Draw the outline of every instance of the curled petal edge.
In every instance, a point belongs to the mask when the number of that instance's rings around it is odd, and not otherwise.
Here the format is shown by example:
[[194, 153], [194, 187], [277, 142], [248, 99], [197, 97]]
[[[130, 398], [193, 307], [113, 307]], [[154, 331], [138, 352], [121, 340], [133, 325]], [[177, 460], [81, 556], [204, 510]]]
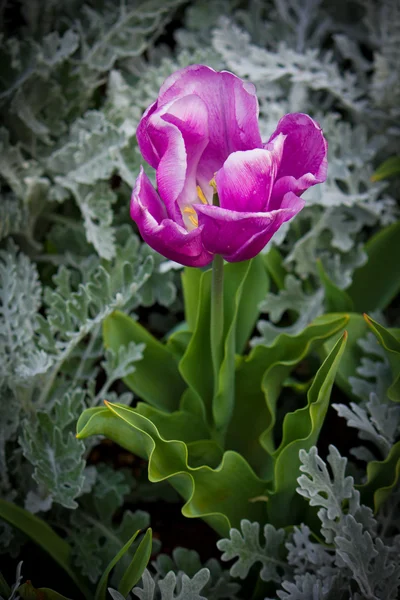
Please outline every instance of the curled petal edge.
[[202, 237], [204, 248], [212, 254], [220, 254], [227, 262], [237, 262], [251, 259], [261, 251], [283, 223], [294, 217], [304, 206], [305, 202], [290, 191], [285, 196], [279, 209], [268, 212], [241, 212], [224, 209], [216, 206], [208, 206], [196, 204], [194, 207], [198, 213], [199, 225], [203, 227]]
[[199, 227], [189, 232], [183, 227], [167, 217], [165, 208], [146, 174], [141, 169], [132, 194], [130, 212], [132, 218], [136, 223], [143, 240], [152, 248], [167, 258], [185, 266], [200, 267], [208, 265], [214, 257], [204, 249], [202, 242], [202, 228]]

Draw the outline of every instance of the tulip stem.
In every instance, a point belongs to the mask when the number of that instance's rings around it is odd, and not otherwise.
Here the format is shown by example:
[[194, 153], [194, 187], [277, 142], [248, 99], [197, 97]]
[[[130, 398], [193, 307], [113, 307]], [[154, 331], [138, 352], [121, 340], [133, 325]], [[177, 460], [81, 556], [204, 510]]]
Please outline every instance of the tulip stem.
[[212, 271], [211, 306], [211, 323], [210, 327], [211, 347], [211, 351], [214, 375], [214, 397], [216, 396], [218, 389], [219, 372], [223, 357], [223, 342], [224, 320], [224, 303], [223, 290], [224, 262], [222, 256], [216, 254], [213, 261]]

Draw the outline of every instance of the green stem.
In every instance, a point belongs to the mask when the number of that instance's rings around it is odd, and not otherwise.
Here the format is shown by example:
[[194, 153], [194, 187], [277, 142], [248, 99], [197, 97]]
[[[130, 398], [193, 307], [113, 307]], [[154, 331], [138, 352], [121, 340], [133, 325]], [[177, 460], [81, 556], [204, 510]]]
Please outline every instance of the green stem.
[[214, 377], [214, 397], [216, 396], [218, 389], [219, 372], [223, 357], [223, 342], [224, 320], [223, 276], [224, 275], [223, 258], [219, 255], [215, 255], [212, 267], [211, 307], [211, 322], [210, 327], [211, 349]]

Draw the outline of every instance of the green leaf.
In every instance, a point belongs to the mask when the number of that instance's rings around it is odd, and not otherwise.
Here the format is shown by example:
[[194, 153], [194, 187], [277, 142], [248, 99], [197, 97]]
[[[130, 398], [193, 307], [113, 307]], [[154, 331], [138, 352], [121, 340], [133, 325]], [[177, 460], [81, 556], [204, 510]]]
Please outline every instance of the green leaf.
[[276, 420], [276, 405], [284, 382], [293, 368], [315, 348], [320, 346], [329, 338], [342, 330], [348, 320], [347, 315], [333, 315], [320, 316], [300, 333], [294, 336], [283, 334], [277, 337], [271, 346], [257, 345], [248, 356], [242, 358], [237, 365], [235, 387], [235, 404], [226, 439], [226, 445], [242, 454], [259, 475], [269, 480], [273, 479], [273, 462], [272, 455], [275, 449], [273, 431]]
[[383, 162], [375, 171], [371, 177], [371, 181], [375, 182], [380, 181], [387, 178], [400, 175], [400, 156], [392, 156]]
[[387, 352], [393, 376], [393, 383], [389, 388], [387, 394], [390, 399], [395, 402], [400, 402], [400, 342], [394, 335], [381, 325], [368, 316], [364, 315], [366, 322], [377, 338], [379, 343], [382, 345]]
[[107, 567], [102, 576], [97, 586], [95, 594], [94, 600], [106, 600], [107, 595], [108, 577], [112, 570], [118, 562], [122, 557], [129, 549], [139, 533], [138, 529], [128, 541], [114, 557], [110, 562]]
[[221, 462], [215, 469], [205, 465], [193, 469], [188, 462], [188, 447], [184, 442], [176, 440], [166, 440], [162, 438], [154, 424], [131, 408], [116, 404], [108, 404], [108, 408], [96, 408], [85, 411], [78, 421], [77, 429], [79, 438], [85, 438], [91, 435], [103, 434], [133, 453], [149, 461], [148, 475], [150, 481], [155, 482], [167, 479], [186, 501], [182, 509], [183, 515], [189, 517], [203, 517], [219, 534], [226, 535], [231, 526], [238, 526], [241, 518], [248, 518], [252, 520], [260, 520], [264, 518], [265, 509], [260, 502], [250, 502], [250, 499], [265, 494], [265, 483], [256, 475], [242, 456], [234, 451], [226, 451]]
[[[204, 411], [209, 423], [216, 422], [218, 427], [224, 427], [229, 420], [232, 409], [233, 391], [230, 384], [231, 376], [234, 370], [235, 353], [240, 354], [243, 350], [253, 329], [259, 313], [259, 303], [266, 295], [268, 288], [268, 278], [260, 255], [251, 261], [224, 264], [224, 356], [220, 372], [218, 395], [212, 407], [213, 389], [213, 369], [210, 350], [210, 322], [211, 270], [204, 272], [199, 280], [190, 270], [185, 273], [184, 284], [187, 290], [186, 297], [189, 303], [189, 319], [193, 322], [194, 311], [197, 304], [197, 318], [193, 335], [179, 366], [183, 377], [192, 391], [200, 410]], [[193, 295], [190, 290], [190, 285], [193, 281], [197, 291]], [[247, 294], [242, 291], [247, 288], [252, 292]]]
[[[220, 369], [217, 395], [213, 400], [213, 422], [218, 430], [225, 430], [229, 423], [234, 406], [234, 387], [235, 353], [241, 354], [255, 324], [259, 313], [258, 305], [268, 292], [268, 279], [260, 255], [252, 260], [247, 262], [227, 264], [224, 270], [224, 310], [225, 330], [224, 357]], [[252, 290], [246, 294], [244, 290]]]
[[193, 332], [195, 328], [197, 317], [200, 298], [200, 291], [202, 272], [200, 269], [196, 268], [185, 267], [181, 275], [184, 298], [185, 317], [189, 330]]
[[283, 260], [282, 256], [280, 252], [276, 246], [272, 246], [268, 253], [261, 255], [268, 272], [270, 276], [279, 290], [284, 289], [285, 285], [285, 278], [287, 274], [286, 270], [283, 266]]
[[[173, 354], [166, 346], [157, 340], [142, 326], [128, 315], [115, 311], [103, 321], [103, 335], [106, 348], [111, 348], [114, 352], [118, 352], [120, 346], [128, 346], [132, 342], [139, 344], [146, 344], [143, 353], [143, 359], [135, 365], [135, 372], [123, 378], [123, 382], [131, 389], [141, 398], [157, 408], [171, 411], [178, 408], [180, 398], [185, 388], [184, 382], [179, 373], [177, 364]], [[154, 372], [155, 365], [158, 370]]]
[[186, 272], [183, 281], [186, 290], [185, 294], [189, 304], [189, 311], [188, 316], [193, 324], [193, 318], [196, 301], [196, 296], [189, 293], [190, 283], [195, 279], [195, 284], [198, 288], [197, 313], [193, 334], [186, 350], [179, 364], [179, 370], [183, 378], [189, 387], [191, 394], [190, 398], [193, 412], [203, 415], [211, 424], [211, 405], [213, 394], [213, 368], [210, 349], [211, 345], [210, 338], [211, 311], [210, 307], [211, 287], [211, 270], [207, 270], [201, 274], [199, 283], [195, 278], [191, 271]]
[[[345, 313], [336, 316], [341, 316], [346, 318], [346, 322], [344, 326], [348, 333], [348, 338], [342, 361], [340, 362], [336, 377], [336, 382], [341, 389], [350, 397], [355, 398], [349, 380], [350, 377], [358, 377], [357, 369], [360, 365], [361, 360], [364, 355], [363, 351], [358, 342], [366, 335], [368, 328], [365, 320], [362, 315], [355, 313]], [[342, 330], [326, 341], [320, 350], [320, 354], [324, 360], [333, 348], [342, 332]]]
[[48, 553], [63, 569], [70, 577], [87, 598], [91, 598], [91, 594], [84, 583], [73, 570], [71, 566], [71, 547], [57, 534], [53, 530], [50, 526], [41, 519], [34, 515], [10, 502], [0, 499], [0, 517], [23, 532]]
[[369, 260], [361, 267], [354, 272], [352, 283], [347, 291], [353, 302], [355, 312], [368, 312], [386, 308], [400, 290], [399, 255], [400, 257], [400, 220], [381, 230], [368, 241], [364, 248]]
[[367, 464], [367, 479], [366, 483], [356, 487], [360, 490], [362, 503], [373, 506], [376, 513], [389, 497], [394, 489], [398, 484], [400, 472], [400, 441], [393, 445], [387, 457], [382, 461], [372, 461]]
[[142, 540], [129, 566], [125, 572], [118, 587], [118, 591], [124, 596], [127, 596], [132, 589], [140, 579], [150, 559], [152, 548], [152, 530], [149, 528]]
[[[71, 526], [69, 536], [72, 552], [72, 561], [89, 580], [96, 584], [107, 565], [131, 537], [133, 531], [140, 530], [148, 527], [150, 520], [148, 513], [138, 510], [133, 513], [129, 510], [124, 510], [122, 520], [118, 525], [113, 522], [114, 513], [103, 516], [101, 512], [97, 514], [90, 506], [87, 512], [82, 510], [74, 512], [71, 518]], [[116, 569], [120, 576], [131, 560], [127, 553], [119, 562]], [[131, 548], [129, 554], [133, 555], [135, 548]]]
[[42, 588], [36, 589], [29, 580], [18, 588], [18, 594], [20, 594], [21, 600], [72, 600], [49, 588]]
[[328, 276], [325, 271], [321, 260], [317, 259], [317, 271], [325, 291], [325, 304], [326, 312], [344, 312], [353, 310], [353, 302], [349, 295], [346, 292], [335, 285]]
[[188, 443], [200, 440], [205, 440], [210, 438], [210, 434], [209, 429], [202, 417], [185, 410], [175, 411], [171, 413], [167, 413], [140, 402], [136, 407], [137, 412], [150, 420], [157, 428], [161, 436], [168, 440], [178, 439]]
[[300, 449], [308, 450], [316, 444], [328, 409], [330, 396], [337, 369], [343, 354], [347, 338], [346, 331], [336, 344], [318, 371], [307, 395], [307, 406], [286, 414], [283, 424], [283, 435], [281, 444], [272, 456], [275, 462], [274, 469], [274, 492], [270, 497], [267, 505], [269, 518], [276, 526], [285, 526], [296, 523], [298, 516], [294, 510], [293, 501], [296, 494], [296, 485], [301, 463], [299, 457]]

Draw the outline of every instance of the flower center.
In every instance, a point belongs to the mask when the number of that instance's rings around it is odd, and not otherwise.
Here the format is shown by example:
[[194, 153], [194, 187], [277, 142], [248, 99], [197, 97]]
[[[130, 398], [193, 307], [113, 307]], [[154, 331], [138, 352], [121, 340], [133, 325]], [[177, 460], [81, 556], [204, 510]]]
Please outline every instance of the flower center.
[[[188, 219], [193, 226], [194, 228], [198, 227], [198, 219], [196, 211], [191, 207], [185, 207], [182, 211], [184, 215], [188, 215]], [[191, 227], [190, 230], [192, 229]]]
[[[187, 215], [187, 220], [186, 224], [189, 231], [199, 226], [198, 225], [198, 217], [196, 212], [194, 208], [190, 206], [186, 206], [188, 207], [183, 208], [182, 212], [183, 216]], [[197, 184], [196, 189], [198, 197], [203, 204], [208, 204], [207, 200], [200, 186]]]

